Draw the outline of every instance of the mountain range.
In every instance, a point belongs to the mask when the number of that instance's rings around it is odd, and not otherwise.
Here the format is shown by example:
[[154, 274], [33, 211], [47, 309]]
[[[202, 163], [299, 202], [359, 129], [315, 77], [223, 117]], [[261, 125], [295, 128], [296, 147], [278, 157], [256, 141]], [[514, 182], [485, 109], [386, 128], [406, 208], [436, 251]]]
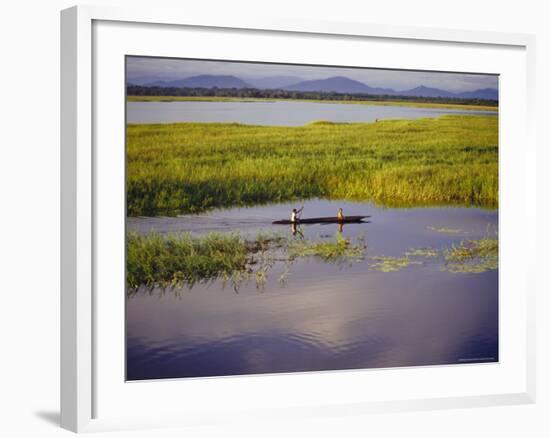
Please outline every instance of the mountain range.
[[226, 75], [199, 75], [178, 80], [166, 81], [160, 80], [144, 84], [147, 86], [170, 87], [183, 88], [215, 88], [213, 87], [222, 88], [253, 88], [253, 86], [234, 76]]
[[333, 92], [347, 94], [389, 95], [415, 97], [470, 98], [498, 100], [498, 90], [493, 88], [487, 88], [457, 93], [432, 87], [420, 86], [406, 90], [396, 90], [389, 88], [372, 87], [362, 82], [341, 76], [330, 77], [325, 79], [307, 80], [292, 76], [274, 76], [262, 78], [244, 80], [232, 75], [198, 75], [176, 80], [156, 80], [148, 82], [143, 79], [134, 81], [130, 80], [128, 84], [147, 86], [186, 88], [233, 88], [240, 89], [247, 88], [270, 89], [279, 89], [291, 91], [312, 92]]
[[268, 77], [253, 79], [247, 79], [246, 81], [254, 87], [260, 89], [281, 89], [297, 83], [303, 81], [303, 79], [299, 77], [295, 76], [268, 76]]

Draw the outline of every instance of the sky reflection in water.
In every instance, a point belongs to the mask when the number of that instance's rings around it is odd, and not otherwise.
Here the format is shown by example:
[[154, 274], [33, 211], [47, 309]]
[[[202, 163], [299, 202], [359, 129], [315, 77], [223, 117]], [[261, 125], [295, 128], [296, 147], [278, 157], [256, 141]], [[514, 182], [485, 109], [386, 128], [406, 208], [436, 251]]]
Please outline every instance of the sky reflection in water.
[[243, 124], [281, 126], [301, 126], [316, 120], [325, 120], [335, 122], [372, 122], [376, 120], [395, 119], [415, 119], [427, 117], [437, 117], [448, 114], [483, 115], [497, 115], [495, 111], [424, 108], [417, 107], [329, 103], [286, 101], [240, 102], [192, 102], [181, 101], [177, 102], [127, 102], [127, 123], [166, 123], [189, 122], [211, 122], [232, 123], [237, 122]]
[[[273, 267], [263, 291], [258, 291], [254, 280], [239, 287], [238, 294], [229, 286], [224, 289], [220, 281], [163, 293], [159, 290], [139, 293], [127, 300], [127, 376], [128, 380], [385, 367], [498, 361], [498, 270], [474, 274], [452, 273], [442, 270], [442, 260], [425, 259], [423, 264], [408, 267], [398, 272], [384, 273], [369, 268], [369, 256], [399, 256], [411, 248], [432, 247], [440, 250], [463, 239], [477, 239], [498, 228], [498, 212], [477, 209], [445, 208], [382, 209], [370, 204], [320, 200], [305, 202], [304, 217], [333, 215], [341, 206], [348, 215], [371, 214], [370, 223], [345, 225], [343, 232], [344, 237], [365, 236], [368, 245], [366, 260], [350, 264], [328, 264], [313, 258], [299, 260], [292, 267], [285, 285], [278, 281], [284, 266]], [[259, 230], [275, 230], [290, 234], [290, 227], [272, 226], [271, 220], [286, 218], [296, 203], [216, 211], [198, 216], [171, 218], [129, 218], [127, 224], [131, 230], [166, 232], [189, 231], [195, 233], [215, 231], [238, 231], [253, 237]], [[331, 239], [337, 231], [337, 225], [301, 226], [305, 238]], [[443, 228], [454, 232], [436, 231]]]

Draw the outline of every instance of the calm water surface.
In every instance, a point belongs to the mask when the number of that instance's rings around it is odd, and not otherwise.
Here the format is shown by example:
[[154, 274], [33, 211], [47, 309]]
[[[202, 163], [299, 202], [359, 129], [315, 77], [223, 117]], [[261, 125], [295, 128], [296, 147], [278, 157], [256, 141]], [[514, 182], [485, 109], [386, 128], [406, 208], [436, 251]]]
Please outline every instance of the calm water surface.
[[244, 102], [127, 102], [127, 123], [165, 123], [188, 122], [236, 122], [244, 124], [298, 126], [306, 124], [316, 120], [325, 120], [335, 122], [372, 122], [378, 119], [414, 119], [428, 117], [436, 117], [447, 114], [488, 115], [496, 115], [496, 112], [490, 111], [440, 109], [394, 106], [328, 103], [285, 101], [258, 102], [254, 101]]
[[[128, 380], [229, 375], [485, 362], [498, 362], [498, 270], [479, 273], [453, 273], [445, 271], [443, 258], [428, 259], [397, 272], [381, 272], [372, 268], [372, 256], [400, 256], [411, 248], [431, 247], [441, 250], [464, 239], [477, 239], [498, 229], [498, 212], [472, 208], [434, 208], [382, 209], [370, 204], [318, 200], [306, 202], [303, 217], [334, 215], [340, 206], [347, 215], [371, 215], [369, 223], [345, 225], [342, 234], [351, 240], [363, 235], [367, 243], [365, 259], [358, 262], [339, 264], [327, 263], [314, 258], [301, 259], [293, 265], [285, 283], [278, 280], [285, 267], [276, 265], [269, 274], [265, 288], [258, 290], [254, 281], [240, 285], [237, 292], [220, 281], [167, 291], [143, 291], [127, 299], [127, 376]], [[289, 227], [271, 225], [271, 221], [288, 217], [293, 204], [277, 204], [267, 206], [221, 210], [202, 215], [165, 218], [128, 218], [128, 229], [144, 233], [154, 230], [160, 233], [186, 231], [197, 234], [214, 231], [224, 232], [237, 231], [253, 237], [261, 229], [287, 233], [292, 238], [331, 240], [339, 232], [336, 225], [304, 225], [299, 230], [302, 235], [293, 236]]]

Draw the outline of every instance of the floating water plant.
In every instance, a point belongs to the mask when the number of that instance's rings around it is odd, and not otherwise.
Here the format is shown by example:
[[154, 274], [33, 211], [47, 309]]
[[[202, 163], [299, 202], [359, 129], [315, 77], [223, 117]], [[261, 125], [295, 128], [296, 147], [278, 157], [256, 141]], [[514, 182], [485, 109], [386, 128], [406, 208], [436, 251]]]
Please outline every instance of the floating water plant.
[[498, 253], [499, 247], [497, 238], [489, 237], [476, 240], [464, 240], [457, 245], [445, 250], [444, 255], [446, 263], [444, 268], [450, 272], [459, 273], [480, 273], [485, 271], [498, 269]]
[[441, 233], [455, 234], [464, 233], [463, 230], [460, 229], [446, 228], [445, 227], [439, 228], [431, 226], [426, 227], [431, 231], [435, 231]]
[[362, 260], [367, 245], [362, 237], [357, 238], [357, 243], [352, 243], [350, 239], [346, 239], [339, 234], [336, 234], [334, 241], [323, 241], [293, 240], [288, 243], [288, 252], [290, 260], [300, 257], [306, 257], [313, 256], [321, 258], [325, 261], [334, 262], [356, 260]]
[[411, 249], [405, 252], [403, 256], [398, 257], [374, 256], [369, 258], [375, 262], [370, 264], [371, 268], [383, 272], [395, 272], [403, 269], [411, 265], [416, 265], [425, 264], [418, 258], [435, 259], [442, 256], [445, 262], [443, 269], [449, 272], [456, 273], [480, 273], [498, 269], [498, 238], [494, 237], [485, 237], [477, 240], [464, 240], [457, 244], [439, 251], [433, 248], [423, 248]]
[[432, 248], [418, 248], [414, 249], [409, 249], [409, 250], [405, 252], [405, 256], [408, 257], [415, 257], [434, 258], [439, 256], [439, 253], [436, 249]]
[[403, 257], [376, 256], [370, 258], [376, 262], [369, 265], [374, 269], [383, 272], [394, 272], [399, 271], [411, 265], [420, 264], [422, 262], [415, 260], [411, 259], [407, 256]]

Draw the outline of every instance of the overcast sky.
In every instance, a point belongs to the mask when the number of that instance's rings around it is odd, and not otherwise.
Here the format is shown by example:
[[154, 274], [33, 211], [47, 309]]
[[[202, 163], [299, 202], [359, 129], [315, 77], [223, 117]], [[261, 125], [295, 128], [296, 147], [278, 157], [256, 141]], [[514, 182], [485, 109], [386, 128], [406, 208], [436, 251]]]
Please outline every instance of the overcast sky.
[[143, 77], [150, 77], [154, 80], [168, 80], [181, 79], [191, 76], [206, 74], [215, 75], [234, 75], [244, 80], [272, 76], [296, 76], [304, 80], [315, 79], [322, 79], [334, 76], [343, 76], [360, 81], [370, 86], [392, 88], [396, 90], [405, 90], [422, 85], [457, 92], [470, 91], [483, 88], [498, 88], [498, 75], [451, 73], [353, 68], [285, 65], [283, 64], [265, 64], [257, 63], [206, 61], [162, 58], [144, 57], [127, 57], [127, 80]]

